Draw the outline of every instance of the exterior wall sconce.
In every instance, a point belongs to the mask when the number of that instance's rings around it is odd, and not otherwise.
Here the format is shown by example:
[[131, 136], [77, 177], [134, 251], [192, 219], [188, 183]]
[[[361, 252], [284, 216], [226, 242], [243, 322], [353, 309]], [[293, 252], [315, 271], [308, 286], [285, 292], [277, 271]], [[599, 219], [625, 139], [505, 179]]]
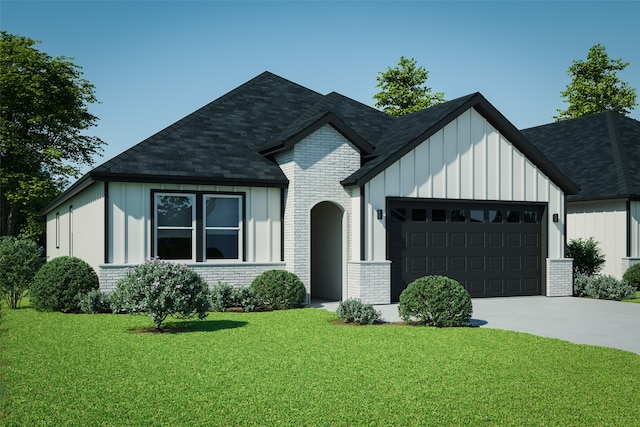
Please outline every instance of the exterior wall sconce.
[[377, 209], [376, 212], [377, 218], [378, 220], [382, 220], [384, 215], [384, 211], [381, 209]]
[[560, 222], [559, 221], [559, 215], [556, 213], [554, 213], [552, 219], [554, 223]]

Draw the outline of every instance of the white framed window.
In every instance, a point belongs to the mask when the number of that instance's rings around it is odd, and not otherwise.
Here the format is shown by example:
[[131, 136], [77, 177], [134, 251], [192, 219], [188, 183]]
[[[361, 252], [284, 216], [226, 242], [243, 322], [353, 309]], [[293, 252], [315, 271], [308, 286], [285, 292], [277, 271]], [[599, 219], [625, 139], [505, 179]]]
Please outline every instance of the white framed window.
[[155, 227], [154, 254], [161, 259], [178, 260], [195, 260], [195, 252], [196, 243], [195, 232], [196, 215], [195, 200], [195, 194], [173, 193], [155, 193], [154, 202], [154, 221]]
[[218, 259], [231, 260], [238, 260], [242, 259], [243, 249], [243, 238], [242, 197], [238, 195], [213, 194], [203, 194], [204, 256], [206, 260], [214, 260]]

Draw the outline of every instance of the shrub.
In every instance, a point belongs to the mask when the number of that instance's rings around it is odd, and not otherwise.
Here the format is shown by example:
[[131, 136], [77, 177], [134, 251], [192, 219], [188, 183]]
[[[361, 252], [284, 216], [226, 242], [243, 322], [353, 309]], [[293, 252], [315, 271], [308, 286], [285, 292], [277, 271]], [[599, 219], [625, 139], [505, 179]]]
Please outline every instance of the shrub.
[[627, 269], [623, 276], [623, 281], [627, 283], [633, 287], [640, 292], [640, 263], [631, 266]]
[[232, 293], [232, 306], [238, 307], [242, 307], [245, 312], [249, 312], [254, 311], [258, 309], [265, 304], [263, 303], [252, 288], [243, 286], [244, 287], [234, 287]]
[[9, 308], [14, 309], [18, 308], [21, 300], [27, 290], [30, 286], [37, 272], [40, 268], [42, 264], [36, 244], [32, 241], [13, 237], [2, 237], [0, 240], [0, 296], [6, 301]]
[[79, 310], [80, 295], [85, 294], [99, 287], [98, 276], [90, 265], [81, 259], [69, 256], [62, 256], [51, 260], [42, 266], [35, 276], [29, 294], [32, 306], [38, 311], [55, 311], [70, 312]]
[[585, 287], [585, 290], [588, 295], [598, 299], [607, 299], [619, 301], [625, 299], [632, 299], [635, 295], [635, 288], [627, 283], [619, 281], [613, 277], [608, 275], [597, 275], [589, 277]]
[[293, 273], [283, 270], [270, 270], [264, 272], [253, 280], [251, 287], [259, 299], [267, 306], [275, 310], [282, 309], [286, 309], [303, 306], [306, 301], [306, 289], [298, 277]]
[[591, 237], [588, 239], [571, 239], [567, 246], [567, 257], [574, 259], [574, 273], [579, 274], [594, 275], [601, 271], [605, 262], [605, 257], [604, 255], [598, 246], [598, 242]]
[[587, 295], [586, 286], [592, 276], [584, 274], [576, 274], [574, 281], [574, 288], [573, 295], [579, 297]]
[[170, 315], [182, 318], [190, 318], [196, 316], [200, 319], [204, 319], [210, 306], [210, 294], [208, 286], [200, 276], [185, 265], [172, 263], [157, 259], [151, 259], [136, 267], [128, 270], [127, 275], [118, 282], [111, 298], [113, 311], [121, 311], [132, 314], [145, 313], [153, 320], [156, 329], [161, 329], [162, 322]]
[[104, 313], [108, 313], [112, 312], [110, 305], [110, 300], [109, 295], [97, 289], [93, 289], [86, 293], [79, 296], [79, 307], [82, 312], [90, 314]]
[[233, 286], [226, 283], [220, 283], [214, 286], [210, 291], [211, 295], [211, 307], [214, 311], [221, 312], [225, 312], [229, 308], [233, 306], [232, 301]]
[[375, 310], [371, 304], [366, 304], [358, 299], [348, 299], [340, 302], [336, 311], [338, 318], [345, 323], [352, 322], [363, 325], [364, 324], [372, 324], [378, 321], [381, 316], [381, 312]]
[[459, 326], [468, 324], [472, 313], [472, 303], [469, 294], [460, 283], [447, 277], [439, 276], [427, 276], [417, 279], [409, 284], [405, 290], [400, 294], [399, 309], [400, 317], [406, 322], [442, 327], [449, 326]]
[[233, 307], [240, 307], [246, 312], [254, 311], [262, 305], [261, 301], [250, 287], [240, 286], [242, 287], [237, 287], [224, 283], [220, 283], [211, 289], [211, 308], [215, 311], [224, 312]]

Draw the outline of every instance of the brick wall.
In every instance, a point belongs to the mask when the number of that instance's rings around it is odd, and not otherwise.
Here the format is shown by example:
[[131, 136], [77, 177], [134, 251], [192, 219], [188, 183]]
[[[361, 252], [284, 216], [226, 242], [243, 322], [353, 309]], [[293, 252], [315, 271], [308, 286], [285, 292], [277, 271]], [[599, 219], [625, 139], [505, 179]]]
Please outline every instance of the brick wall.
[[[346, 216], [346, 229], [343, 229], [343, 236], [350, 236], [351, 218], [351, 194], [339, 182], [360, 168], [360, 152], [330, 125], [326, 125], [295, 145], [292, 149], [276, 155], [276, 160], [291, 183], [285, 193], [284, 240], [284, 258], [288, 269], [296, 274], [306, 286], [308, 293], [311, 293], [311, 227], [310, 220], [313, 207], [322, 202], [332, 202], [341, 208]], [[342, 255], [344, 260], [351, 259], [351, 238], [346, 238], [347, 253]]]
[[546, 295], [550, 297], [559, 296], [573, 296], [573, 259], [568, 258], [554, 259], [546, 258], [546, 277], [547, 291]]
[[[211, 287], [221, 282], [230, 284], [236, 286], [248, 286], [254, 278], [265, 271], [273, 269], [286, 269], [285, 263], [234, 263], [224, 264], [186, 263], [188, 267], [198, 273], [207, 283]], [[109, 292], [113, 290], [120, 279], [125, 276], [127, 268], [132, 268], [132, 265], [121, 265], [108, 264], [101, 265], [99, 269], [100, 289], [104, 291]]]
[[347, 271], [348, 289], [346, 298], [357, 298], [368, 304], [389, 304], [391, 298], [390, 287], [391, 261], [349, 261], [347, 264]]

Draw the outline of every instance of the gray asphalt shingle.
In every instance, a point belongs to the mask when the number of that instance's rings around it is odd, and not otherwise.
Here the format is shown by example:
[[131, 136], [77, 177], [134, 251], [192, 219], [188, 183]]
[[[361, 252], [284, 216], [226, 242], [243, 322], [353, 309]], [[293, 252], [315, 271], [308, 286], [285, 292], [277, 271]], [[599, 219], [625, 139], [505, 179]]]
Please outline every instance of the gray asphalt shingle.
[[607, 112], [549, 124], [522, 130], [521, 132], [582, 189], [579, 194], [567, 197], [569, 201], [601, 199], [620, 197], [640, 197], [640, 122], [615, 112]]

